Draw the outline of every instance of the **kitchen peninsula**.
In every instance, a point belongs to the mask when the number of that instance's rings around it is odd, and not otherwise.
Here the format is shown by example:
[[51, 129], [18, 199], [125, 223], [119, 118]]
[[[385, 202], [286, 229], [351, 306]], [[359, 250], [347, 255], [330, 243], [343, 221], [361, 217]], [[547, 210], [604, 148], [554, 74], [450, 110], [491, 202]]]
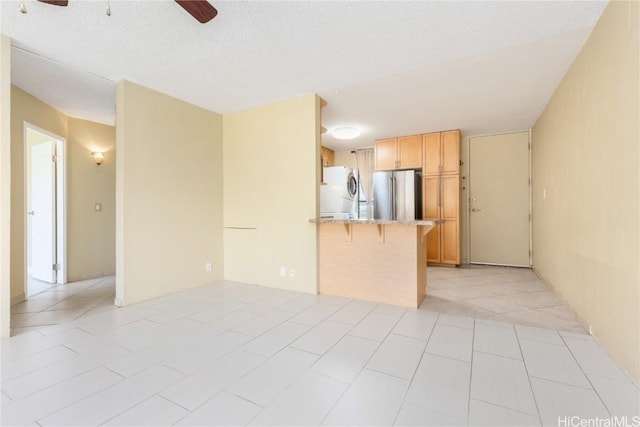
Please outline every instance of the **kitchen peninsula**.
[[335, 295], [415, 308], [420, 305], [426, 294], [427, 276], [425, 259], [427, 235], [441, 220], [409, 220], [325, 219], [310, 219], [310, 223], [317, 223], [319, 233], [318, 292], [322, 294]]

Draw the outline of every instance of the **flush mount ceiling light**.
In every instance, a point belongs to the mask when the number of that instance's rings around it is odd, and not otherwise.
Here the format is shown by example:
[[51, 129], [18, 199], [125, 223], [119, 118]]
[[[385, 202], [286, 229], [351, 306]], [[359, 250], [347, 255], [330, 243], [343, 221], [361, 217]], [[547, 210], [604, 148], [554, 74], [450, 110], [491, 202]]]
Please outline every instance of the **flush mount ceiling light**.
[[347, 140], [356, 138], [361, 135], [361, 130], [357, 128], [353, 127], [342, 127], [335, 129], [332, 133], [333, 137], [343, 140]]

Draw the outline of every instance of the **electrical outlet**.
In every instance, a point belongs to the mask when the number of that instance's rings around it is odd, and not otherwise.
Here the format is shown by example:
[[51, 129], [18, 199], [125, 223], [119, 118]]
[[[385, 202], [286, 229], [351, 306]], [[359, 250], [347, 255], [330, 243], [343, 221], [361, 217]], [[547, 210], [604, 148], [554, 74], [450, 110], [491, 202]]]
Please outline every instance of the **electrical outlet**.
[[290, 274], [289, 272], [290, 277], [295, 277], [295, 270], [294, 268], [290, 268]]
[[589, 335], [593, 336], [591, 335], [593, 335], [592, 329], [592, 325], [589, 325]]
[[280, 267], [280, 275], [281, 277], [285, 277], [286, 275], [286, 267]]
[[212, 261], [211, 263], [210, 261], [206, 263], [206, 272], [211, 272], [212, 270]]

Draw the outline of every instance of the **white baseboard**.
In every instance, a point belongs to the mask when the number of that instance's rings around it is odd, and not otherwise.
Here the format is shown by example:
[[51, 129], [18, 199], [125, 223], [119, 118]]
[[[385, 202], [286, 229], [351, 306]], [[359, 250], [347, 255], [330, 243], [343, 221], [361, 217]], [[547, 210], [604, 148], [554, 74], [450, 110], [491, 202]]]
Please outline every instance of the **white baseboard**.
[[108, 272], [104, 272], [94, 273], [82, 276], [68, 276], [67, 279], [67, 283], [75, 282], [80, 281], [95, 279], [103, 277], [114, 276], [116, 272], [110, 271]]

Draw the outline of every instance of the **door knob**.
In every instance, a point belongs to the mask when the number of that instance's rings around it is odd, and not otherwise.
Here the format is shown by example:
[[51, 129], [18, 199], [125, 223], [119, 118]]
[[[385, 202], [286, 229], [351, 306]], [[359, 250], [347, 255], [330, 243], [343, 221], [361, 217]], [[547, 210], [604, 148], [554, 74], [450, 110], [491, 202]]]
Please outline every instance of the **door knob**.
[[480, 212], [481, 210], [482, 209], [478, 209], [474, 208], [470, 211], [475, 212]]
[[32, 211], [28, 211], [27, 213], [28, 215], [32, 215], [32, 217], [35, 213], [33, 210]]

